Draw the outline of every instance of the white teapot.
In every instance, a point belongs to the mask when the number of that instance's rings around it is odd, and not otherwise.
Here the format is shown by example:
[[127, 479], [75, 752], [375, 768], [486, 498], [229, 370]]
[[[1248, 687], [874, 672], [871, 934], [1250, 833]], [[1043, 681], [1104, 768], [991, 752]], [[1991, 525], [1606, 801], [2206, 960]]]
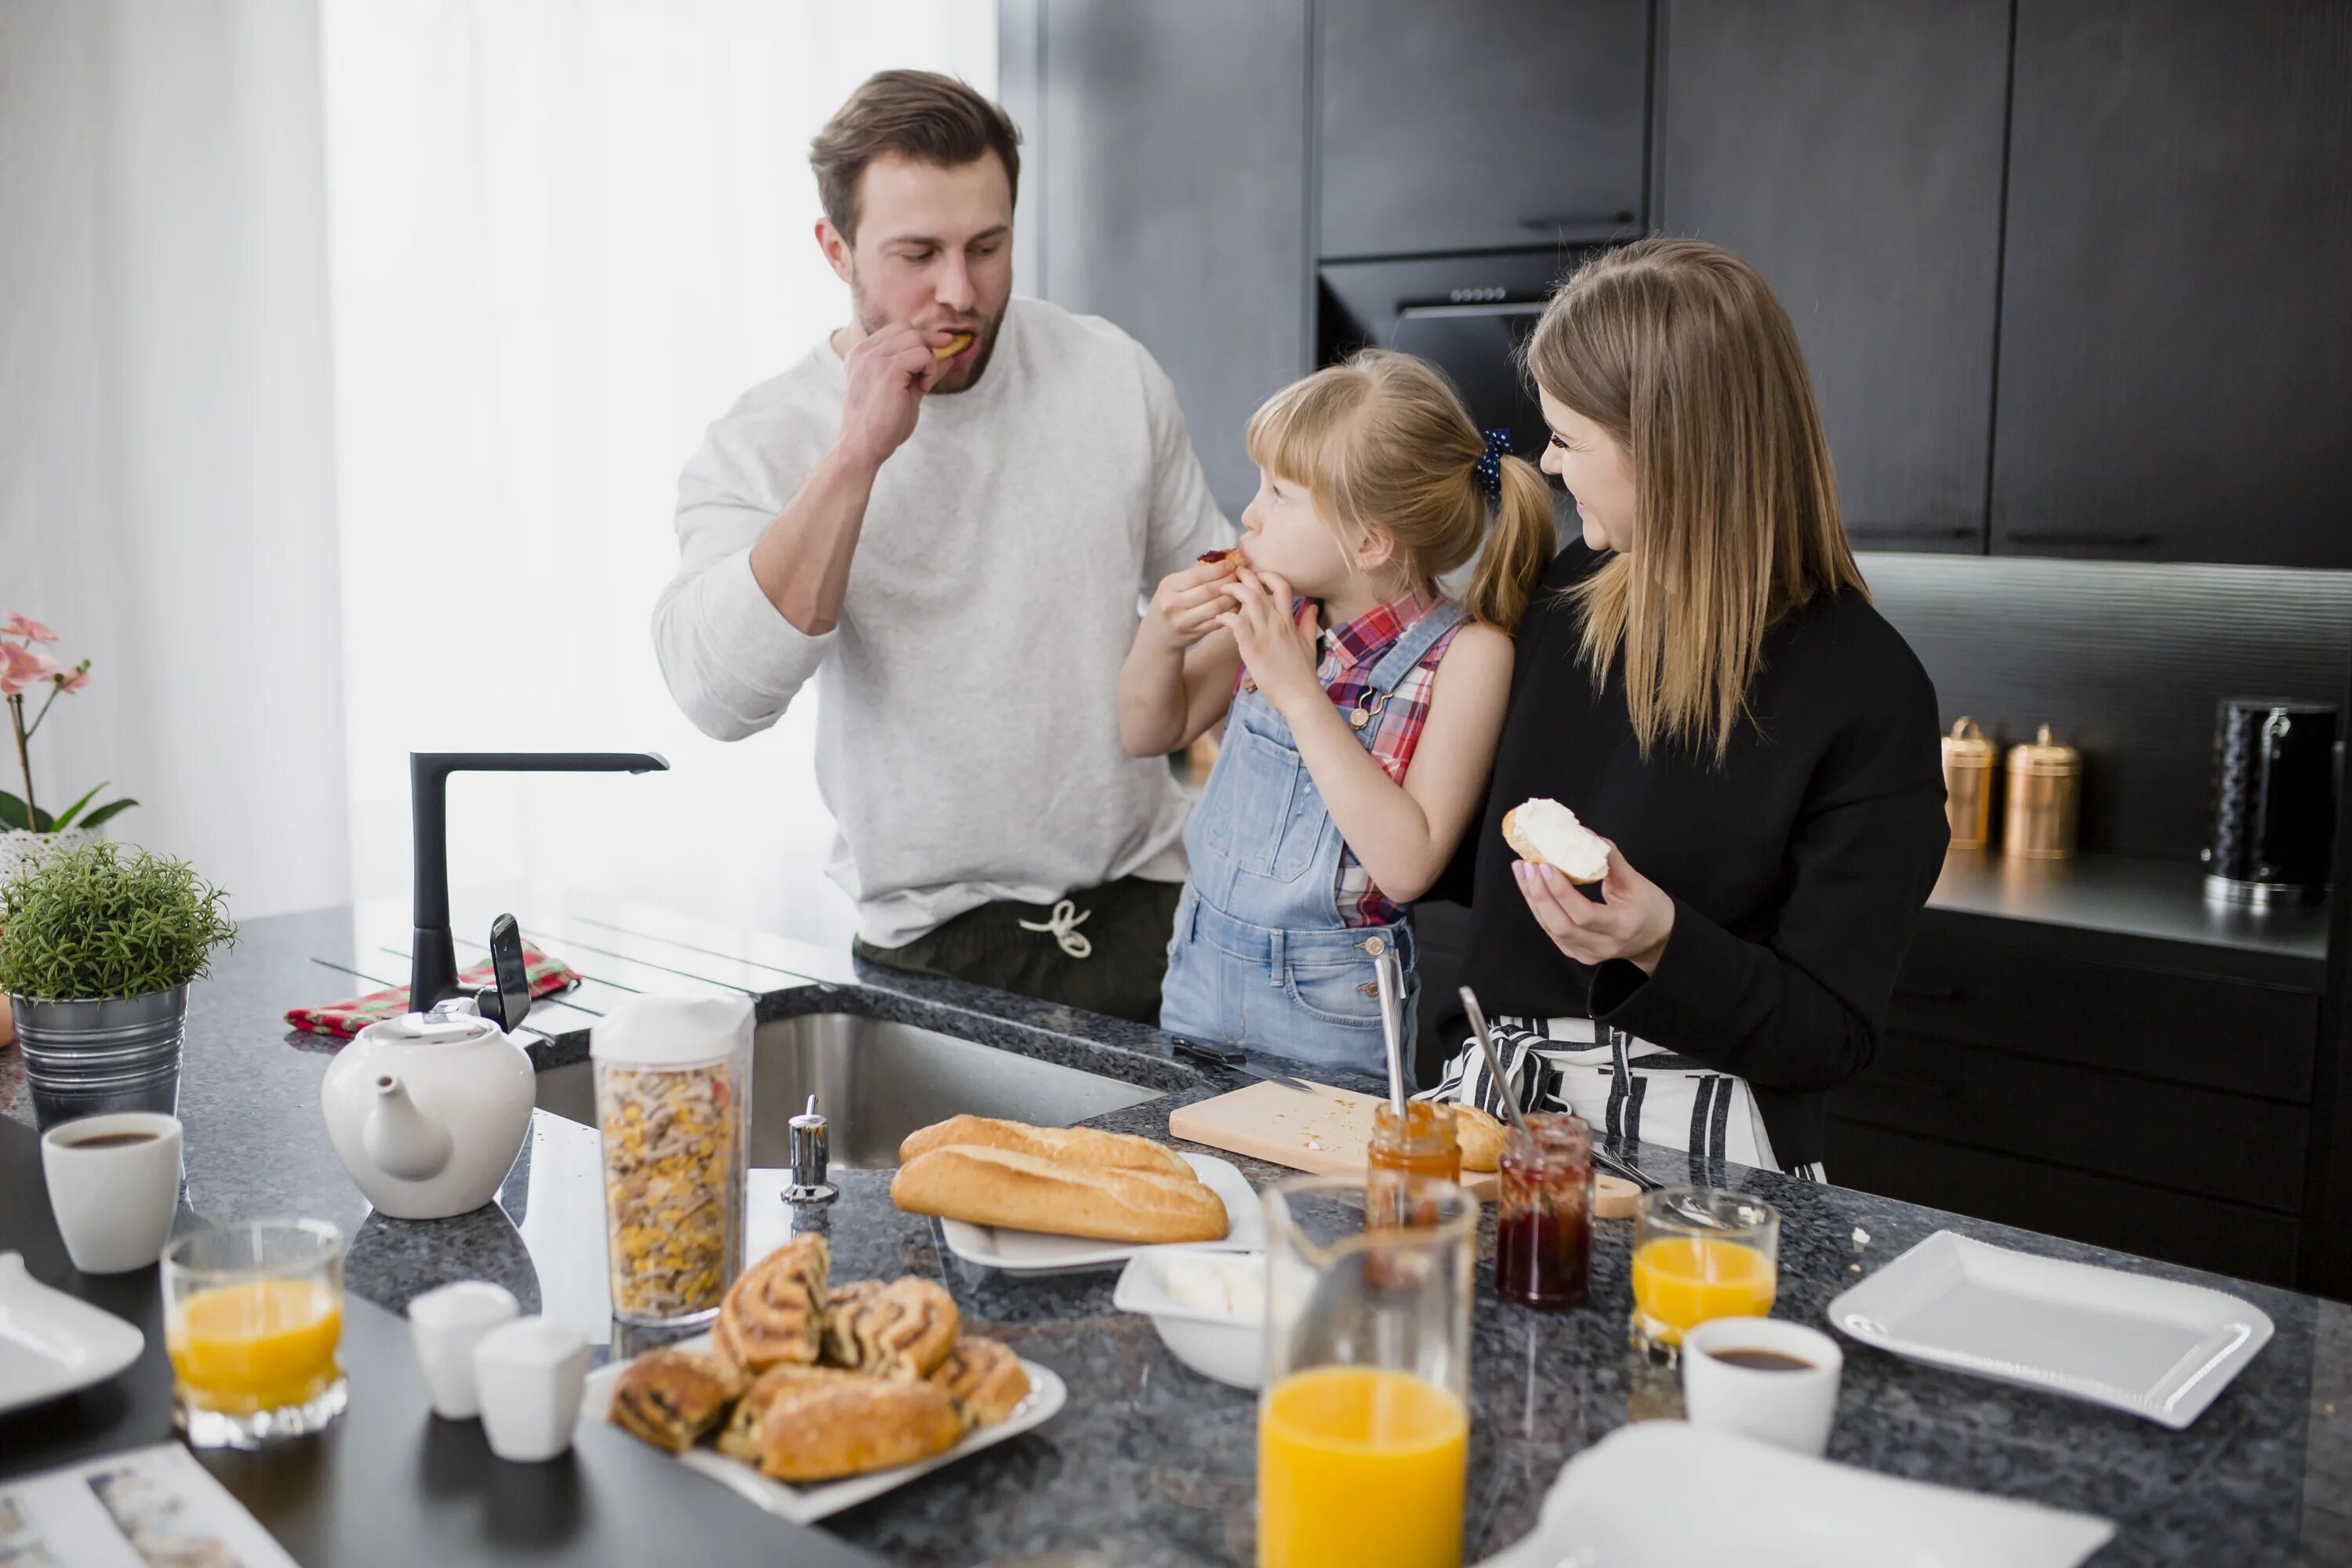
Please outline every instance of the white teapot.
[[429, 1014], [410, 1014], [367, 1026], [330, 1064], [321, 1086], [321, 1103], [330, 1135], [339, 1157], [374, 1209], [395, 1219], [432, 1219], [464, 1214], [489, 1201], [509, 1171], [528, 1134], [534, 1099], [535, 1072], [523, 1047], [463, 998], [445, 1002]]

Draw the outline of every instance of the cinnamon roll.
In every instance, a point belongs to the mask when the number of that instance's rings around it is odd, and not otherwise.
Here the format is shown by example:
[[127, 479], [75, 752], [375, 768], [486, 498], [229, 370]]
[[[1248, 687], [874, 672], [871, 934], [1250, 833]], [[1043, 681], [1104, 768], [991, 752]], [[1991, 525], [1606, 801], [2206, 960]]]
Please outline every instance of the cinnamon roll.
[[829, 1258], [828, 1245], [820, 1234], [798, 1236], [744, 1272], [727, 1293], [712, 1331], [713, 1349], [747, 1373], [758, 1373], [782, 1364], [807, 1365], [818, 1361], [823, 1342]]
[[960, 1332], [960, 1313], [950, 1294], [938, 1283], [908, 1276], [886, 1285], [872, 1281], [856, 1281], [834, 1289], [827, 1302], [823, 1340], [823, 1357], [828, 1363], [877, 1377], [912, 1382], [928, 1376], [949, 1355]]
[[853, 1374], [837, 1369], [782, 1363], [761, 1374], [738, 1400], [726, 1425], [716, 1438], [716, 1447], [729, 1457], [757, 1466], [762, 1454], [761, 1425], [771, 1407], [781, 1402], [786, 1404], [834, 1384], [857, 1381]]
[[727, 1416], [730, 1405], [745, 1393], [745, 1377], [721, 1356], [667, 1347], [641, 1355], [628, 1364], [614, 1383], [608, 1415], [612, 1423], [651, 1445], [682, 1454]]
[[908, 1464], [946, 1451], [961, 1440], [966, 1428], [950, 1396], [925, 1382], [886, 1382], [843, 1374], [836, 1382], [793, 1386], [770, 1402], [760, 1420], [758, 1466], [765, 1475], [789, 1482], [823, 1481]]
[[968, 1429], [991, 1426], [1007, 1418], [1031, 1391], [1030, 1380], [1018, 1357], [1003, 1342], [983, 1337], [967, 1336], [959, 1340], [944, 1361], [929, 1375], [928, 1381], [950, 1395]]

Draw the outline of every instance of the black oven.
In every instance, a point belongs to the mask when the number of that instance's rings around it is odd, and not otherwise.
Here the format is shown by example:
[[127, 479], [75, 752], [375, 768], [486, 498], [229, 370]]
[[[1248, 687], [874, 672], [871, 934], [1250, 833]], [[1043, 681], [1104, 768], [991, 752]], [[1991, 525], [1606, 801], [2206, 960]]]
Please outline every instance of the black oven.
[[1600, 247], [1445, 257], [1325, 263], [1318, 271], [1318, 363], [1331, 363], [1360, 345], [1377, 345], [1413, 353], [1438, 364], [1454, 380], [1481, 428], [1508, 428], [1512, 451], [1532, 462], [1539, 456], [1546, 434], [1534, 392], [1519, 373], [1516, 356], [1559, 279]]

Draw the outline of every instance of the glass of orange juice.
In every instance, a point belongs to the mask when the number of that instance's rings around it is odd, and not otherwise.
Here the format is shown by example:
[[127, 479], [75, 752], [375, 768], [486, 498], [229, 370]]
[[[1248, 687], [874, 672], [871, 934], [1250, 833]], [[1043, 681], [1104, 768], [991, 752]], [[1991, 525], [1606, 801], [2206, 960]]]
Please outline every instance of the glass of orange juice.
[[1675, 1186], [1644, 1194], [1635, 1221], [1632, 1263], [1633, 1343], [1654, 1360], [1675, 1361], [1683, 1333], [1704, 1321], [1723, 1317], [1768, 1315], [1776, 1294], [1779, 1213], [1769, 1204], [1744, 1194], [1716, 1188]]
[[1268, 1224], [1266, 1363], [1259, 1412], [1258, 1568], [1457, 1568], [1462, 1560], [1472, 1296], [1478, 1201], [1458, 1184], [1430, 1177], [1379, 1173], [1367, 1176], [1300, 1177], [1274, 1184], [1264, 1194]]
[[348, 1394], [338, 1356], [343, 1310], [342, 1235], [332, 1223], [313, 1219], [285, 1219], [223, 1226], [180, 1237], [166, 1249], [161, 1269], [167, 1352], [174, 1372], [175, 1421], [191, 1447], [254, 1448], [275, 1440], [320, 1430], [343, 1411]]

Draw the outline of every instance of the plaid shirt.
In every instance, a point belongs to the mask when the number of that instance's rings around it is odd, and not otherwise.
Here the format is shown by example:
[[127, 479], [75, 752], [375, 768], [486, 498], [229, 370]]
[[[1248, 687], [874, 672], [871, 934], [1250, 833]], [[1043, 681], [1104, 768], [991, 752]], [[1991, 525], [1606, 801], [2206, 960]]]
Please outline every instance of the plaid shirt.
[[[1317, 675], [1339, 710], [1351, 717], [1366, 695], [1370, 673], [1397, 640], [1439, 602], [1435, 596], [1415, 591], [1379, 606], [1323, 636]], [[1402, 785], [1424, 726], [1436, 670], [1459, 626], [1443, 634], [1358, 733], [1370, 736], [1369, 750], [1392, 781]], [[1351, 849], [1343, 847], [1336, 884], [1337, 903], [1344, 923], [1350, 927], [1388, 924], [1399, 920], [1402, 910], [1377, 889]]]

